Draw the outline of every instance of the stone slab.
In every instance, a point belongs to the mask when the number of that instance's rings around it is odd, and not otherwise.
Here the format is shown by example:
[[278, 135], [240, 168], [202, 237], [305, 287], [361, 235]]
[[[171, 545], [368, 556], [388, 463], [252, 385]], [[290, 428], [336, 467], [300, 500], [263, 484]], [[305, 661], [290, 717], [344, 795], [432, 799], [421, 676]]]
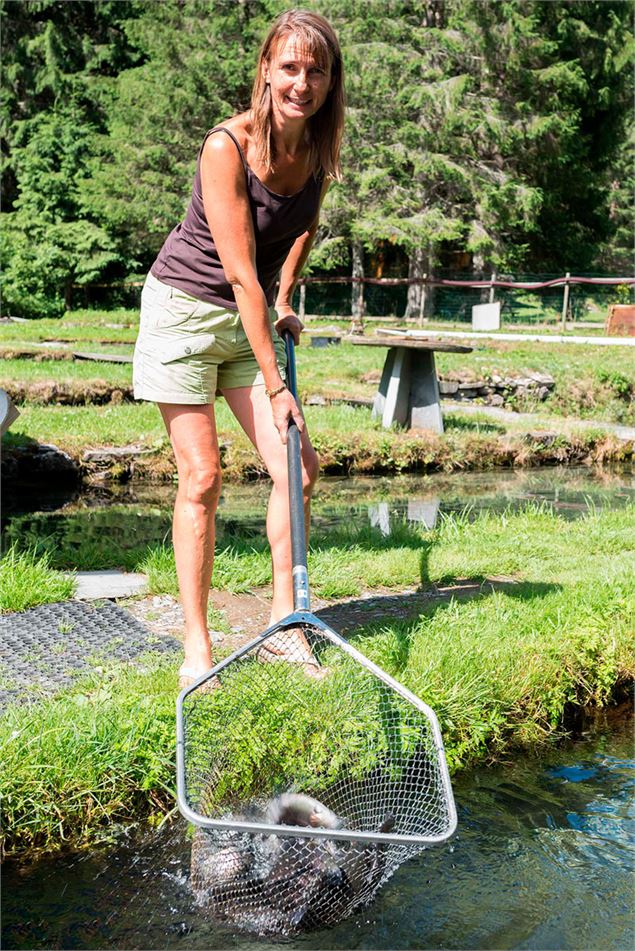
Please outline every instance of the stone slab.
[[76, 359], [100, 362], [123, 363], [132, 363], [133, 357], [129, 355], [115, 354], [73, 351], [73, 355]]
[[74, 601], [43, 605], [23, 612], [0, 615], [0, 703], [24, 702], [43, 693], [53, 693], [67, 687], [79, 676], [91, 670], [96, 671], [115, 662], [132, 662], [148, 653], [180, 653], [181, 645], [177, 638], [156, 636], [126, 610], [110, 602], [94, 604]]
[[96, 570], [76, 572], [77, 586], [74, 599], [84, 601], [120, 598], [146, 594], [148, 587], [148, 581], [146, 575], [139, 573], [128, 573], [116, 570]]

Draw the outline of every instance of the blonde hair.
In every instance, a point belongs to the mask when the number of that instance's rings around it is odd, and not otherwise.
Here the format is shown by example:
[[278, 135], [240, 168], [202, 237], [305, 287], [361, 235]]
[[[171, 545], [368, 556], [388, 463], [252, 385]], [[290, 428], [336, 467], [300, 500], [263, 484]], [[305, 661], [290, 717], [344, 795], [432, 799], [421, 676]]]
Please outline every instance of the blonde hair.
[[275, 147], [271, 133], [271, 94], [269, 84], [265, 81], [263, 64], [270, 64], [282, 42], [293, 36], [324, 69], [330, 65], [332, 86], [323, 105], [309, 121], [308, 125], [311, 142], [311, 167], [316, 176], [322, 169], [327, 178], [341, 180], [340, 153], [344, 121], [345, 101], [343, 67], [339, 42], [331, 25], [323, 16], [306, 10], [292, 9], [280, 15], [274, 22], [261, 47], [251, 99], [251, 115], [254, 140], [258, 159], [267, 169], [271, 169], [275, 155]]

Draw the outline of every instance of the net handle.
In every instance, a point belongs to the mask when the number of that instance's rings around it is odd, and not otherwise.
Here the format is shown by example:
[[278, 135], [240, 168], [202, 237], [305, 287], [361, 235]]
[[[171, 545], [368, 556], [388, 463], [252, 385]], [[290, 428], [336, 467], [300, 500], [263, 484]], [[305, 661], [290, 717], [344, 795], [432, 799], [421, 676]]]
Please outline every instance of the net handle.
[[[292, 571], [294, 606], [295, 611], [310, 611], [310, 596], [308, 578], [306, 536], [302, 484], [301, 435], [294, 420], [290, 417], [287, 439], [287, 456], [292, 558]], [[282, 336], [285, 344], [287, 359], [286, 383], [288, 388], [298, 404], [297, 383], [294, 340], [290, 330], [283, 330]]]

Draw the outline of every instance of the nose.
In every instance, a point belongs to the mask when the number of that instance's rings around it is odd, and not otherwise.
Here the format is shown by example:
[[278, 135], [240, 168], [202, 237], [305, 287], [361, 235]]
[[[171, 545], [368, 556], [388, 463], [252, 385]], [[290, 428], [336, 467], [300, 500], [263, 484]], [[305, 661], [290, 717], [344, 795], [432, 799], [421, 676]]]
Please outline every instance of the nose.
[[294, 84], [297, 89], [304, 90], [308, 89], [308, 76], [307, 71], [303, 69], [296, 75], [295, 84]]

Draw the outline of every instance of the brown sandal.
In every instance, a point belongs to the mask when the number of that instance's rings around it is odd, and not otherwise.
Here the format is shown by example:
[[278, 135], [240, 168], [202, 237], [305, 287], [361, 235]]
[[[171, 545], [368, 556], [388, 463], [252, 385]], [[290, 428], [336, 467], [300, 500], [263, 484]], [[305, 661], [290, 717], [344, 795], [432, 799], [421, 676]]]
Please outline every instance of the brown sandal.
[[263, 663], [274, 663], [285, 662], [297, 665], [301, 667], [306, 676], [316, 679], [321, 679], [328, 675], [328, 668], [322, 667], [319, 662], [311, 652], [310, 648], [303, 635], [301, 636], [305, 643], [296, 649], [294, 644], [287, 644], [283, 646], [280, 641], [266, 642], [261, 646], [256, 655], [258, 660]]

